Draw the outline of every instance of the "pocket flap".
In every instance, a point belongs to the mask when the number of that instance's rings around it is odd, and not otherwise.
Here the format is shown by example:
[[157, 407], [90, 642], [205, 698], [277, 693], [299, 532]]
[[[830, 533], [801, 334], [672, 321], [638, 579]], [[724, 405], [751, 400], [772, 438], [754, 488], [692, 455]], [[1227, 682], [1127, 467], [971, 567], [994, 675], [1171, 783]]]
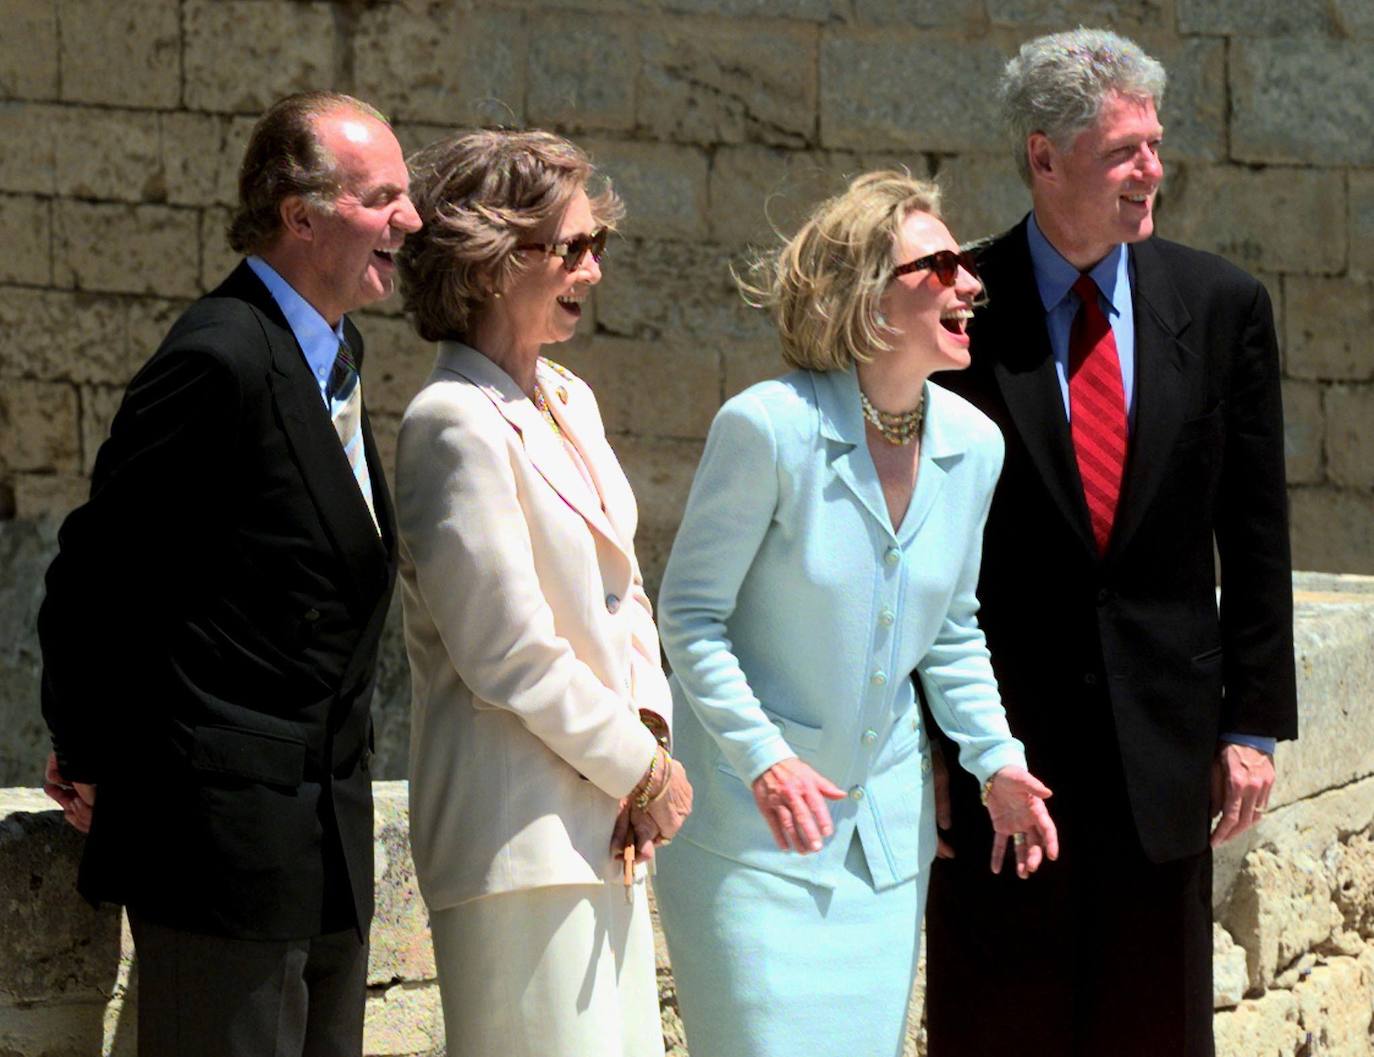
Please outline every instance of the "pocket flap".
[[791, 747], [815, 750], [820, 748], [823, 738], [823, 728], [810, 726], [795, 720], [785, 718], [770, 712], [766, 712], [767, 717], [778, 730]]
[[304, 742], [263, 732], [231, 727], [211, 726], [197, 728], [191, 760], [193, 768], [202, 772], [230, 775], [277, 786], [296, 789], [303, 781], [306, 750]]

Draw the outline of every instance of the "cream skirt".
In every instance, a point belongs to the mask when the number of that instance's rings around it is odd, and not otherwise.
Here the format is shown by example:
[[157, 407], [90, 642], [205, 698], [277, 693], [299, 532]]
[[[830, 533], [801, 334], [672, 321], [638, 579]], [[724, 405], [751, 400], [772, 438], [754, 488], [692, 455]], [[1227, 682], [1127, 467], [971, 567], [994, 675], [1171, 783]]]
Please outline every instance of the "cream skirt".
[[642, 878], [635, 885], [630, 903], [621, 884], [552, 886], [482, 897], [430, 915], [446, 1030], [448, 1057], [662, 1057], [664, 1050], [658, 1001], [653, 940], [645, 883]]

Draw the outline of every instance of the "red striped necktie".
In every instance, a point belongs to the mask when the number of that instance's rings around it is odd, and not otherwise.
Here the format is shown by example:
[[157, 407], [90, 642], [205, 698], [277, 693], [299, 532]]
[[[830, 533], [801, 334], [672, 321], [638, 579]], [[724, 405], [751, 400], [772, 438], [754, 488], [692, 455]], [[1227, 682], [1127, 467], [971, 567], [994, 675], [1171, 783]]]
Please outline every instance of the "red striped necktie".
[[1098, 286], [1088, 274], [1081, 275], [1072, 288], [1083, 303], [1073, 322], [1069, 343], [1069, 393], [1071, 434], [1094, 537], [1100, 554], [1106, 552], [1121, 489], [1127, 449], [1127, 423], [1122, 374], [1116, 343], [1108, 319], [1100, 307]]

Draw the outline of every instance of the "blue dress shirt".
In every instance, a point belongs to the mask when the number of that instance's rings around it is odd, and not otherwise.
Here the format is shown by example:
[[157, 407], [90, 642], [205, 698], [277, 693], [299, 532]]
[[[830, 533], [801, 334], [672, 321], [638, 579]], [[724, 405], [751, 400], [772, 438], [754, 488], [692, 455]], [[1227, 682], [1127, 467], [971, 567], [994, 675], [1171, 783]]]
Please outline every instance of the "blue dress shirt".
[[331, 413], [335, 410], [326, 394], [327, 383], [341, 343], [345, 343], [342, 317], [337, 327], [331, 327], [320, 313], [293, 288], [279, 273], [259, 256], [248, 256], [247, 264], [265, 285], [280, 308], [319, 386], [322, 399]]

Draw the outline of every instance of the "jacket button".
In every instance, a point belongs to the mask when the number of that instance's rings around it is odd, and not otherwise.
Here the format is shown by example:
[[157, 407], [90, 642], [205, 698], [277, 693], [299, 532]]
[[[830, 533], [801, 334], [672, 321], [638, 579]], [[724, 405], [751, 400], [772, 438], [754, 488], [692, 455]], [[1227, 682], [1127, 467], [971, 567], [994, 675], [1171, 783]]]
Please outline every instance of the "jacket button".
[[1090, 687], [1095, 687], [1099, 681], [1098, 676], [1092, 672], [1084, 673], [1083, 680], [1084, 685]]
[[882, 671], [880, 670], [873, 673], [871, 677], [871, 683], [875, 686], [880, 687], [885, 685], [887, 681], [887, 675]]
[[878, 736], [876, 731], [872, 729], [867, 729], [862, 734], [861, 739], [863, 744], [871, 746], [877, 741]]
[[865, 791], [862, 786], [858, 786], [856, 785], [849, 790], [849, 795], [850, 799], [857, 802], [863, 800], [865, 796]]
[[890, 566], [897, 564], [901, 557], [901, 550], [894, 546], [887, 549], [884, 555], [884, 561]]
[[303, 613], [303, 619], [308, 622], [313, 622], [318, 621], [321, 615], [317, 609], [312, 608]]
[[607, 594], [605, 601], [607, 610], [612, 614], [617, 613], [621, 603], [620, 598], [614, 594]]
[[890, 608], [885, 608], [880, 611], [878, 618], [879, 624], [885, 627], [891, 627], [895, 621], [895, 614]]
[[921, 762], [921, 770], [923, 774], [929, 773], [932, 766], [931, 760], [929, 756], [923, 756]]

